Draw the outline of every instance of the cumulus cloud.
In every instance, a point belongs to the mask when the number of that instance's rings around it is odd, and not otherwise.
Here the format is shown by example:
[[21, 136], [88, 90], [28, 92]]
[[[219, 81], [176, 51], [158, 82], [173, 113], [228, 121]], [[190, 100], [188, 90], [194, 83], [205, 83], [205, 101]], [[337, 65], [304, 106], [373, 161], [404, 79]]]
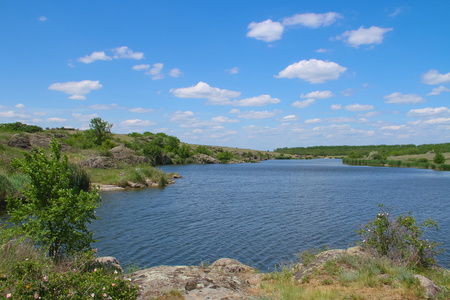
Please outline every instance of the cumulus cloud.
[[447, 107], [439, 107], [435, 108], [429, 107], [428, 108], [418, 109], [414, 109], [410, 110], [407, 114], [408, 117], [415, 117], [430, 116], [439, 115], [450, 114], [450, 109]]
[[183, 75], [183, 74], [180, 69], [176, 68], [174, 68], [169, 71], [169, 76], [176, 78], [178, 78]]
[[211, 118], [211, 122], [215, 124], [232, 123], [236, 123], [240, 121], [236, 119], [231, 119], [227, 117], [223, 116], [219, 116]]
[[305, 120], [305, 122], [303, 123], [308, 124], [315, 124], [323, 122], [323, 120], [318, 118], [314, 118], [316, 119], [311, 119]]
[[305, 95], [302, 93], [300, 97], [303, 98], [321, 99], [325, 99], [330, 98], [335, 96], [331, 91], [325, 90], [327, 91], [317, 91], [311, 92]]
[[432, 69], [426, 73], [422, 74], [422, 81], [423, 83], [431, 85], [446, 84], [450, 83], [450, 72], [445, 74], [439, 74], [437, 70]]
[[329, 107], [333, 110], [338, 110], [342, 109], [342, 105], [340, 104], [334, 104]]
[[307, 107], [315, 103], [315, 99], [306, 99], [308, 100], [299, 101], [295, 101], [291, 106], [302, 109]]
[[152, 65], [152, 67], [144, 74], [151, 75], [153, 80], [163, 79], [164, 78], [164, 74], [161, 73], [162, 70], [164, 65], [161, 63], [156, 63]]
[[420, 96], [416, 94], [407, 94], [403, 95], [402, 93], [398, 92], [394, 92], [394, 93], [384, 96], [383, 99], [386, 99], [385, 103], [404, 104], [413, 104], [422, 103], [426, 101], [425, 99]]
[[98, 52], [93, 52], [92, 54], [84, 56], [79, 58], [78, 61], [88, 64], [98, 60], [107, 61], [113, 60], [112, 59], [111, 57], [106, 55], [104, 51], [100, 51]]
[[234, 67], [230, 69], [225, 70], [230, 74], [237, 74], [239, 72], [239, 68], [238, 67]]
[[327, 49], [320, 48], [316, 50], [316, 53], [326, 53], [327, 51]]
[[248, 25], [248, 31], [246, 36], [249, 37], [254, 38], [258, 40], [262, 40], [266, 42], [270, 42], [275, 41], [281, 39], [282, 34], [284, 30], [284, 28], [282, 24], [278, 22], [274, 22], [269, 19], [259, 23], [253, 22]]
[[149, 113], [154, 111], [154, 109], [147, 109], [139, 107], [140, 108], [133, 108], [129, 109], [130, 112], [139, 113]]
[[5, 112], [0, 112], [0, 117], [4, 117], [9, 118], [15, 117], [17, 116], [14, 111], [9, 111]]
[[371, 117], [377, 116], [381, 114], [380, 112], [367, 112], [369, 113], [359, 114], [358, 113], [358, 117], [368, 118]]
[[374, 109], [374, 106], [370, 105], [362, 105], [357, 103], [355, 104], [345, 106], [345, 108], [346, 110], [354, 112], [359, 111], [371, 110]]
[[147, 127], [157, 125], [155, 124], [157, 123], [146, 120], [134, 119], [129, 119], [131, 120], [126, 120], [121, 122], [120, 125], [124, 127]]
[[281, 122], [294, 122], [299, 120], [299, 118], [295, 115], [288, 115], [278, 120]]
[[84, 115], [80, 113], [73, 113], [72, 116], [75, 120], [83, 122], [89, 121], [93, 118], [99, 117], [97, 116], [99, 115], [95, 114]]
[[278, 113], [281, 111], [275, 110], [271, 112], [269, 111], [256, 111], [250, 110], [252, 111], [246, 111], [242, 112], [239, 110], [235, 109], [229, 112], [238, 114], [238, 118], [251, 119], [268, 119], [273, 117]]
[[91, 105], [88, 107], [92, 109], [103, 110], [120, 109], [124, 109], [124, 107], [121, 107], [114, 103], [110, 104], [97, 104]]
[[20, 103], [15, 106], [15, 107], [19, 109], [24, 109], [25, 107], [26, 106], [21, 103]]
[[383, 28], [375, 26], [370, 26], [372, 27], [366, 29], [362, 26], [358, 29], [344, 32], [343, 34], [335, 38], [341, 41], [341, 39], [348, 44], [353, 47], [357, 48], [361, 45], [381, 44], [384, 38], [384, 34], [388, 32], [393, 30], [393, 28]]
[[148, 64], [139, 64], [141, 65], [136, 65], [132, 67], [132, 69], [138, 71], [142, 70], [146, 70], [150, 69], [151, 66]]
[[172, 122], [181, 123], [188, 122], [192, 122], [194, 119], [195, 121], [195, 114], [191, 111], [184, 111], [178, 110], [172, 115], [170, 121]]
[[313, 59], [308, 60], [303, 60], [296, 63], [290, 65], [283, 70], [279, 72], [280, 73], [274, 77], [279, 78], [299, 78], [313, 84], [326, 82], [326, 81], [338, 79], [341, 73], [345, 72], [348, 69], [334, 62], [325, 61]]
[[283, 19], [283, 25], [286, 26], [295, 25], [299, 24], [306, 27], [312, 28], [325, 27], [330, 25], [337, 21], [337, 19], [342, 18], [341, 14], [334, 12], [329, 12], [321, 14], [312, 13], [296, 14], [292, 16]]
[[118, 47], [112, 50], [114, 54], [113, 58], [118, 59], [123, 59], [121, 58], [128, 59], [134, 59], [139, 60], [144, 58], [144, 54], [141, 52], [135, 52], [131, 49], [126, 46], [120, 46], [122, 47]]
[[438, 88], [434, 88], [431, 92], [427, 94], [427, 96], [434, 95], [438, 95], [442, 93], [443, 92], [450, 92], [450, 89], [443, 86], [439, 86]]
[[84, 100], [87, 98], [83, 95], [89, 94], [93, 90], [97, 90], [103, 87], [98, 81], [84, 80], [83, 81], [75, 82], [55, 83], [50, 85], [47, 89], [63, 92], [70, 95], [69, 99], [80, 100]]
[[354, 94], [354, 90], [352, 88], [348, 88], [342, 91], [341, 92], [342, 95], [346, 97], [351, 96]]
[[273, 98], [269, 95], [260, 95], [260, 96], [239, 100], [235, 100], [231, 103], [235, 106], [263, 106], [271, 104], [276, 104], [281, 102], [281, 100], [277, 98]]
[[383, 130], [400, 130], [406, 128], [406, 125], [392, 125], [390, 126], [384, 126], [379, 129]]
[[46, 21], [48, 19], [44, 16], [41, 16], [41, 18], [40, 16], [38, 20], [42, 22]]
[[227, 90], [209, 86], [206, 82], [200, 82], [196, 85], [191, 87], [184, 88], [172, 89], [169, 91], [175, 96], [181, 98], [203, 98], [209, 100], [209, 104], [220, 105], [227, 105], [231, 103], [230, 99], [238, 97], [241, 95], [241, 92]]
[[424, 121], [425, 124], [450, 124], [450, 118], [435, 118], [431, 119]]
[[48, 118], [47, 121], [50, 122], [64, 122], [67, 120], [63, 118], [52, 117], [54, 118]]
[[397, 8], [396, 7], [395, 11], [388, 15], [391, 17], [397, 16], [399, 14], [403, 12], [403, 8], [401, 7]]

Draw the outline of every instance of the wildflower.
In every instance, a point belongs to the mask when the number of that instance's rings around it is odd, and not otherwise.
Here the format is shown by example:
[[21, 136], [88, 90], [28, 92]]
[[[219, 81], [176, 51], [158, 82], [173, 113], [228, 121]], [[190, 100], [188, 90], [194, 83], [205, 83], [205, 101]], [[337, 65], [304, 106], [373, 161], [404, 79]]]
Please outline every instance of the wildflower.
[[94, 272], [98, 271], [97, 270], [97, 268], [94, 268]]
[[115, 283], [111, 283], [111, 286], [115, 286]]
[[28, 258], [24, 259], [27, 261], [30, 259]]
[[36, 299], [40, 299], [39, 295], [36, 293], [34, 295], [35, 300]]
[[102, 290], [105, 290], [105, 287], [103, 287]]
[[43, 279], [45, 282], [48, 282], [48, 277], [46, 276], [44, 276]]
[[6, 298], [10, 298], [11, 297], [11, 293], [8, 293], [6, 296]]
[[114, 273], [117, 274], [118, 274], [117, 270], [114, 270]]
[[105, 293], [103, 293], [103, 297], [107, 297], [107, 294]]
[[90, 296], [93, 298], [94, 298], [95, 294], [93, 292]]
[[98, 249], [97, 248], [95, 248], [91, 250], [93, 251], [91, 252], [97, 253]]

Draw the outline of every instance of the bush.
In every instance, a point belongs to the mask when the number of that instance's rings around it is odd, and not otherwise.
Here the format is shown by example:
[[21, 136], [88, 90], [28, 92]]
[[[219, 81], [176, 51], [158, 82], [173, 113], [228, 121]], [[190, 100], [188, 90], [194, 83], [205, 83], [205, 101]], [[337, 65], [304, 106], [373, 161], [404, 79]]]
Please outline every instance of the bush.
[[10, 236], [24, 236], [29, 237], [36, 242], [38, 246], [46, 248], [50, 257], [57, 258], [63, 253], [70, 254], [87, 249], [93, 241], [91, 232], [87, 230], [87, 224], [96, 219], [94, 210], [100, 204], [100, 196], [95, 188], [89, 193], [82, 190], [77, 193], [74, 189], [70, 188], [69, 169], [66, 155], [61, 158], [60, 152], [61, 146], [53, 136], [50, 146], [51, 154], [48, 158], [43, 149], [29, 153], [23, 152], [24, 158], [13, 162], [14, 166], [18, 168], [30, 178], [29, 188], [21, 191], [27, 200], [24, 204], [21, 199], [9, 197], [7, 207], [11, 218], [9, 222], [13, 224], [8, 230]]
[[436, 153], [434, 158], [433, 161], [436, 164], [441, 164], [445, 163], [446, 159], [445, 158], [442, 154], [438, 152], [439, 153]]
[[429, 162], [427, 158], [420, 158], [416, 161], [419, 163], [428, 163]]
[[414, 216], [409, 212], [403, 216], [400, 214], [394, 219], [389, 211], [384, 208], [383, 204], [379, 204], [380, 210], [376, 217], [363, 227], [357, 231], [362, 240], [362, 245], [367, 249], [373, 251], [379, 255], [386, 256], [393, 261], [402, 265], [428, 267], [433, 266], [436, 262], [435, 256], [444, 250], [437, 247], [442, 244], [424, 238], [426, 228], [434, 228], [438, 231], [438, 224], [430, 218], [418, 225]]
[[206, 146], [200, 145], [201, 146], [196, 146], [198, 147], [194, 150], [194, 154], [195, 153], [203, 154], [211, 156], [213, 155], [213, 151]]
[[232, 159], [234, 156], [231, 152], [225, 151], [223, 152], [221, 152], [217, 154], [217, 159], [223, 163], [225, 163]]
[[69, 174], [68, 172], [69, 183], [69, 187], [74, 190], [75, 193], [79, 194], [81, 192], [79, 191], [89, 192], [91, 182], [90, 177], [86, 172], [80, 165], [76, 164], [69, 164], [68, 166]]

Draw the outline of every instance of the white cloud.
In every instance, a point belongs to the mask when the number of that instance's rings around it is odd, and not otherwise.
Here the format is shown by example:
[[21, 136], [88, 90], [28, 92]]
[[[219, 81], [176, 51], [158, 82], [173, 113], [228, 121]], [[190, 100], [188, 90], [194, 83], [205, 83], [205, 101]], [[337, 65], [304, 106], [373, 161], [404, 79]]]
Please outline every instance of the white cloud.
[[146, 70], [150, 69], [151, 66], [148, 64], [139, 64], [141, 65], [136, 65], [132, 67], [132, 69], [138, 71], [142, 70]]
[[348, 88], [342, 91], [341, 92], [342, 95], [346, 97], [351, 96], [354, 94], [354, 90], [352, 88]]
[[278, 120], [281, 122], [294, 122], [299, 120], [299, 118], [295, 115], [288, 115]]
[[374, 106], [370, 105], [362, 105], [357, 103], [355, 104], [345, 106], [345, 108], [346, 110], [354, 112], [359, 111], [371, 110], [374, 109]]
[[98, 81], [84, 80], [83, 81], [75, 82], [55, 83], [50, 85], [47, 89], [63, 92], [67, 94], [72, 95], [69, 99], [80, 100], [84, 100], [87, 98], [83, 95], [89, 94], [93, 90], [97, 90], [103, 87]]
[[362, 25], [359, 29], [343, 32], [345, 33], [335, 38], [339, 40], [343, 39], [346, 43], [353, 47], [357, 48], [361, 45], [380, 44], [383, 42], [384, 34], [388, 32], [393, 30], [393, 28], [381, 28], [376, 26], [372, 26], [366, 30]]
[[309, 82], [313, 84], [326, 82], [326, 81], [338, 79], [341, 73], [345, 72], [348, 69], [334, 62], [325, 61], [313, 59], [308, 60], [303, 60], [296, 63], [290, 65], [283, 70], [279, 72], [280, 73], [274, 77], [279, 78], [299, 78]]
[[330, 91], [326, 90], [324, 91], [317, 91], [311, 92], [305, 95], [302, 93], [300, 97], [303, 98], [323, 99], [325, 99], [330, 98], [336, 96]]
[[154, 111], [154, 109], [148, 109], [142, 108], [138, 107], [140, 108], [133, 108], [129, 109], [130, 112], [139, 113], [149, 113]]
[[299, 101], [295, 101], [291, 106], [302, 109], [307, 107], [312, 104], [315, 103], [315, 99], [306, 99], [308, 100]]
[[450, 89], [443, 86], [439, 86], [438, 88], [434, 88], [431, 92], [426, 95], [427, 96], [434, 95], [438, 95], [442, 93], [443, 92], [450, 92]]
[[219, 105], [226, 105], [231, 104], [230, 98], [235, 98], [240, 96], [241, 94], [240, 92], [232, 91], [209, 86], [206, 82], [200, 82], [196, 85], [191, 87], [184, 88], [172, 89], [169, 91], [175, 96], [181, 98], [201, 98], [208, 99], [210, 104]]
[[418, 109], [414, 109], [410, 110], [407, 114], [408, 117], [415, 117], [428, 116], [439, 115], [450, 114], [450, 109], [447, 107], [440, 107], [436, 108], [428, 107], [429, 108]]
[[67, 120], [63, 118], [52, 117], [54, 118], [48, 118], [47, 121], [50, 122], [64, 122]]
[[119, 109], [123, 109], [123, 107], [117, 106], [119, 105], [112, 103], [114, 104], [106, 104], [108, 105], [98, 104], [90, 105], [89, 108], [99, 110], [104, 110]]
[[99, 116], [96, 114], [84, 115], [80, 113], [74, 113], [73, 112], [72, 117], [78, 121], [80, 121], [84, 122], [89, 121], [93, 118], [95, 118]]
[[161, 63], [156, 63], [152, 65], [152, 67], [144, 74], [151, 75], [153, 80], [163, 79], [164, 77], [164, 76], [161, 72], [164, 65]]
[[403, 12], [403, 8], [401, 7], [397, 8], [396, 7], [395, 11], [388, 15], [391, 17], [397, 16], [399, 14]]
[[157, 123], [146, 120], [135, 119], [131, 119], [131, 120], [122, 121], [120, 124], [121, 126], [126, 127], [143, 127], [152, 126], [157, 125], [155, 124]]
[[172, 122], [180, 123], [187, 122], [192, 122], [194, 119], [195, 121], [195, 114], [191, 111], [185, 111], [177, 110], [172, 116], [170, 120]]
[[281, 100], [277, 98], [273, 98], [269, 95], [260, 95], [260, 96], [239, 100], [235, 100], [231, 103], [235, 106], [263, 106], [271, 104], [276, 104], [281, 102]]
[[327, 122], [330, 123], [345, 123], [353, 122], [357, 121], [353, 118], [347, 117], [338, 117], [336, 118], [327, 118]]
[[271, 112], [269, 111], [249, 111], [241, 112], [238, 110], [234, 110], [233, 109], [234, 113], [238, 113], [238, 117], [240, 118], [249, 119], [268, 119], [273, 117], [278, 113], [281, 111], [275, 110]]
[[0, 112], [0, 117], [5, 117], [9, 118], [16, 117], [16, 115], [14, 111], [9, 111], [5, 112]]
[[108, 61], [113, 59], [111, 57], [106, 55], [104, 51], [100, 51], [98, 52], [93, 52], [91, 55], [87, 55], [78, 59], [80, 62], [88, 64], [98, 60]]
[[311, 119], [305, 120], [305, 122], [303, 123], [308, 124], [316, 124], [322, 122], [323, 122], [323, 120], [318, 118], [314, 118], [316, 119]]
[[249, 30], [246, 36], [254, 38], [258, 40], [262, 40], [266, 42], [270, 42], [281, 39], [284, 28], [279, 22], [274, 22], [269, 19], [259, 23], [253, 22], [248, 25]]
[[428, 120], [424, 121], [425, 124], [450, 124], [450, 118], [435, 118]]
[[19, 109], [24, 109], [25, 107], [26, 106], [21, 103], [20, 103], [15, 106], [15, 107]]
[[358, 113], [358, 117], [367, 118], [377, 116], [381, 114], [380, 112], [367, 112], [369, 113], [359, 114]]
[[334, 104], [329, 107], [333, 110], [338, 110], [342, 109], [342, 105], [340, 104]]
[[384, 96], [383, 99], [386, 99], [385, 103], [404, 104], [413, 104], [422, 103], [426, 101], [425, 99], [420, 96], [416, 94], [407, 94], [403, 95], [402, 93], [398, 92], [394, 92], [394, 93]]
[[326, 53], [327, 51], [327, 49], [320, 48], [316, 50], [316, 53]]
[[211, 120], [212, 123], [236, 123], [240, 121], [236, 119], [231, 119], [227, 117], [223, 116], [216, 116], [218, 117], [213, 117]]
[[38, 20], [42, 22], [46, 21], [48, 19], [44, 16], [41, 16]]
[[338, 19], [343, 17], [339, 13], [333, 12], [330, 12], [321, 14], [310, 13], [298, 14], [283, 19], [283, 26], [295, 25], [299, 24], [311, 28], [317, 28], [321, 26], [324, 27], [328, 26], [335, 22]]
[[437, 70], [433, 69], [422, 75], [422, 81], [423, 83], [431, 85], [446, 84], [450, 83], [450, 72], [445, 74], [439, 74]]
[[139, 60], [144, 58], [144, 54], [141, 52], [135, 52], [131, 49], [126, 46], [122, 46], [114, 49], [113, 50], [114, 56], [112, 56], [116, 59], [126, 58], [127, 59], [134, 59]]
[[384, 126], [379, 129], [383, 130], [400, 130], [406, 128], [406, 125], [392, 125], [390, 126]]
[[234, 67], [230, 69], [225, 70], [229, 73], [232, 74], [237, 74], [239, 72], [239, 68], [238, 67]]
[[174, 68], [169, 71], [169, 76], [176, 78], [178, 78], [183, 75], [183, 74], [180, 69], [176, 68]]

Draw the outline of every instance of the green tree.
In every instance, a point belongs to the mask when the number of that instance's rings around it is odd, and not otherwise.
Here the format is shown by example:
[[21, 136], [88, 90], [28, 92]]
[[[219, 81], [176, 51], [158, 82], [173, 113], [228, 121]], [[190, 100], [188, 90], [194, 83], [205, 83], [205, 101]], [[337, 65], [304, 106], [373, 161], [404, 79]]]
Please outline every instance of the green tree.
[[442, 153], [437, 152], [434, 157], [433, 162], [437, 164], [441, 164], [445, 163], [446, 159], [445, 159], [444, 155], [440, 154]]
[[217, 159], [223, 163], [225, 163], [232, 159], [234, 156], [231, 152], [225, 151], [217, 154]]
[[98, 117], [91, 119], [89, 126], [91, 128], [87, 131], [90, 136], [94, 139], [95, 144], [100, 145], [106, 140], [107, 136], [111, 133], [111, 128], [114, 126], [106, 121], [104, 121], [100, 118]]
[[51, 152], [48, 157], [42, 149], [29, 153], [23, 152], [24, 158], [20, 160], [16, 159], [12, 164], [30, 178], [30, 185], [21, 193], [27, 198], [25, 203], [21, 199], [9, 197], [7, 207], [11, 217], [10, 222], [14, 225], [8, 230], [12, 235], [29, 237], [41, 247], [46, 247], [50, 257], [57, 258], [63, 253], [70, 255], [76, 252], [88, 249], [93, 240], [92, 233], [87, 230], [87, 224], [96, 219], [94, 209], [98, 207], [101, 199], [95, 187], [91, 192], [71, 188], [69, 174], [69, 167], [66, 156], [61, 157], [60, 151], [61, 145], [53, 137], [50, 147]]

